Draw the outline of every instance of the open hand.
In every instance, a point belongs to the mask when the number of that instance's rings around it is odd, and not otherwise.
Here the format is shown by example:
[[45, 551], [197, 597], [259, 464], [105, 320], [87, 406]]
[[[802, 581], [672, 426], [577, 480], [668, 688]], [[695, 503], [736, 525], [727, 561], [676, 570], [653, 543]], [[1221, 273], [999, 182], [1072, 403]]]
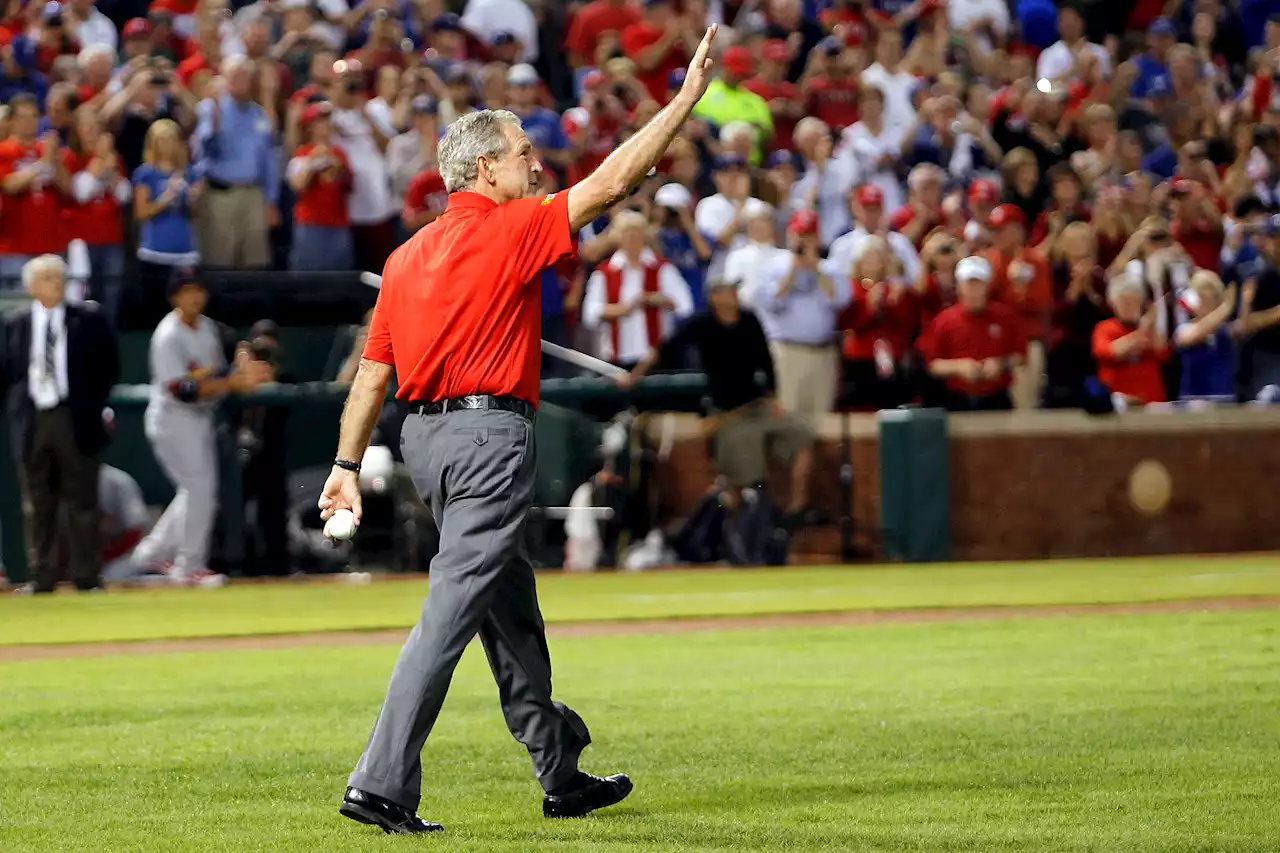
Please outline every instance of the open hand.
[[718, 25], [714, 24], [707, 28], [688, 68], [686, 77], [681, 87], [680, 96], [692, 104], [697, 102], [705, 92], [712, 78], [713, 62], [710, 56], [711, 47], [718, 29]]

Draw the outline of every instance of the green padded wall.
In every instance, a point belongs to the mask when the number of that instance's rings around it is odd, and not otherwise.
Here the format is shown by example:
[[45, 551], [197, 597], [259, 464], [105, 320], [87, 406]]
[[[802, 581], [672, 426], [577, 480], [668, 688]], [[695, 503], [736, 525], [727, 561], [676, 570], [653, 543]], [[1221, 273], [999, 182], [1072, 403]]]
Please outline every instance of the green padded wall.
[[886, 558], [911, 562], [935, 562], [950, 560], [951, 546], [949, 511], [949, 455], [946, 412], [940, 409], [895, 409], [878, 412], [878, 418], [883, 544]]

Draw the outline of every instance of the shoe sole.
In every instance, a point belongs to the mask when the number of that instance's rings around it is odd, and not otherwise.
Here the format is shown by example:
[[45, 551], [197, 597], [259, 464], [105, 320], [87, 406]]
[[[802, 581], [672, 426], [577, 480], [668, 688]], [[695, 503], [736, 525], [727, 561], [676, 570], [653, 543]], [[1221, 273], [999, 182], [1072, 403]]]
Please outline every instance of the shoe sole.
[[388, 824], [376, 813], [356, 804], [345, 802], [339, 807], [340, 814], [359, 823], [375, 826], [383, 830], [385, 834], [429, 834], [433, 832], [440, 832], [443, 828], [423, 833], [417, 833], [409, 832], [394, 824]]
[[625, 783], [615, 788], [618, 792], [615, 798], [594, 806], [585, 811], [568, 814], [547, 813], [544, 808], [544, 817], [554, 819], [571, 819], [584, 817], [595, 811], [615, 805], [623, 801], [634, 790], [634, 785], [629, 778]]

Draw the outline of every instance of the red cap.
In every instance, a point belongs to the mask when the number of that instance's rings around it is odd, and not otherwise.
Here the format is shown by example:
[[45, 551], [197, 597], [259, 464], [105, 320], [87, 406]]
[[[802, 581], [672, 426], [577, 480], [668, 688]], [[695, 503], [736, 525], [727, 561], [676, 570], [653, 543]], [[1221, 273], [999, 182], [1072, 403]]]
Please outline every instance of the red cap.
[[1176, 196], [1183, 196], [1188, 195], [1194, 192], [1198, 185], [1194, 180], [1182, 177], [1175, 177], [1170, 184], [1170, 194]]
[[152, 0], [148, 7], [148, 14], [163, 14], [173, 16], [177, 13], [173, 0]]
[[331, 112], [331, 107], [328, 102], [320, 101], [308, 105], [302, 112], [300, 121], [303, 127], [308, 127], [315, 121], [320, 118], [328, 118]]
[[750, 77], [755, 72], [755, 61], [748, 49], [743, 46], [733, 46], [724, 51], [721, 62], [724, 69], [740, 77]]
[[982, 204], [986, 205], [993, 204], [999, 199], [999, 190], [993, 181], [985, 179], [977, 179], [970, 184], [968, 192], [968, 200], [971, 205]]
[[152, 26], [150, 22], [144, 18], [132, 18], [126, 22], [121, 33], [125, 39], [136, 37], [149, 37], [152, 32]]
[[819, 224], [817, 214], [811, 209], [798, 209], [792, 215], [787, 227], [788, 234], [807, 235], [817, 234]]
[[1021, 209], [1015, 205], [1009, 204], [1003, 204], [996, 207], [991, 213], [988, 219], [988, 225], [992, 228], [1000, 228], [1015, 224], [1025, 227], [1025, 217]]
[[847, 23], [843, 25], [843, 29], [839, 30], [839, 34], [842, 38], [845, 46], [851, 48], [861, 47], [866, 42], [868, 33], [866, 25], [858, 22], [856, 23]]
[[884, 201], [884, 196], [882, 190], [877, 186], [870, 184], [863, 184], [857, 188], [855, 195], [855, 199], [858, 205], [865, 207], [870, 206], [878, 206], [883, 207]]
[[584, 75], [582, 83], [583, 89], [589, 89], [598, 87], [603, 85], [607, 82], [605, 77], [599, 70], [593, 70]]
[[790, 58], [790, 51], [785, 41], [778, 39], [772, 39], [765, 42], [763, 46], [763, 57], [766, 61], [779, 62], [788, 62]]

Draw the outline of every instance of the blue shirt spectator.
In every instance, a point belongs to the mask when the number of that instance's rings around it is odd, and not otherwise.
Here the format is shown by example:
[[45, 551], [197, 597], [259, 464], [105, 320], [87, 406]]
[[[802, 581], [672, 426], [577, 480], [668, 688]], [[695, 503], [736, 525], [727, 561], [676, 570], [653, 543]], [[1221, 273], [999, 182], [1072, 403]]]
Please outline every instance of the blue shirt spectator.
[[1235, 396], [1235, 367], [1234, 346], [1228, 329], [1225, 325], [1217, 329], [1205, 342], [1180, 350], [1181, 374], [1180, 398], [1224, 396]]
[[261, 106], [250, 100], [242, 102], [229, 95], [224, 95], [216, 102], [207, 98], [198, 105], [198, 122], [195, 134], [197, 165], [213, 187], [257, 186], [262, 189], [270, 203], [276, 204], [279, 196], [279, 168], [273, 143], [273, 134], [269, 118]]
[[1173, 177], [1177, 166], [1177, 154], [1169, 142], [1163, 142], [1144, 157], [1142, 163], [1142, 170], [1155, 175], [1164, 180], [1168, 180]]
[[691, 238], [679, 225], [660, 228], [657, 235], [661, 255], [675, 266], [685, 280], [689, 287], [695, 310], [701, 310], [706, 304], [704, 291], [706, 263], [700, 259]]
[[[191, 265], [198, 261], [191, 227], [189, 202], [192, 187], [198, 178], [194, 168], [188, 167], [180, 174], [181, 184], [175, 184], [177, 192], [173, 203], [140, 224], [138, 259], [148, 262], [169, 265]], [[175, 174], [146, 162], [135, 170], [131, 180], [135, 187], [146, 187], [152, 203], [163, 197]]]

